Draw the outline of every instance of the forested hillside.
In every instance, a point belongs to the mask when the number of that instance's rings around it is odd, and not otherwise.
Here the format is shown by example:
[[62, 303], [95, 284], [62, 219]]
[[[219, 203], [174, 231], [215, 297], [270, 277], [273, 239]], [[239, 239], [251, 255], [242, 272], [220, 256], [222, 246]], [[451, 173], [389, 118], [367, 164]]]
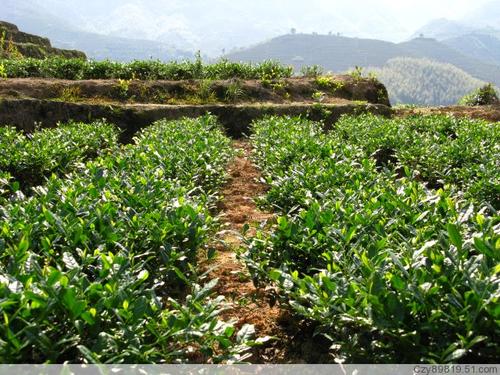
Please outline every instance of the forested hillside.
[[426, 59], [406, 58], [396, 58], [391, 60], [382, 68], [369, 68], [387, 88], [390, 96], [391, 104], [445, 105], [449, 105], [456, 104], [458, 100], [468, 93], [485, 83], [474, 78], [462, 70], [450, 64], [440, 63]]
[[486, 63], [465, 55], [450, 47], [436, 40], [428, 38], [417, 38], [410, 41], [398, 44], [376, 40], [368, 39], [351, 38], [333, 35], [290, 34], [273, 39], [261, 44], [229, 54], [227, 58], [237, 61], [259, 61], [267, 59], [276, 59], [286, 64], [291, 64], [297, 69], [307, 65], [318, 65], [335, 72], [345, 71], [356, 66], [369, 66], [382, 67], [391, 59], [398, 57], [427, 58], [443, 63], [452, 64], [478, 79], [492, 82], [500, 86], [500, 66]]

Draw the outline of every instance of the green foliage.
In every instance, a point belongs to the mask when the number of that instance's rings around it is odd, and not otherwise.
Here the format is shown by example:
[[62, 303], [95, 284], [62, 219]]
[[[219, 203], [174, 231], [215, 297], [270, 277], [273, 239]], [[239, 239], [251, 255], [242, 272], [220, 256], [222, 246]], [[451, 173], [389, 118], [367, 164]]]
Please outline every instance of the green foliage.
[[345, 85], [342, 81], [339, 81], [335, 79], [331, 76], [319, 76], [315, 78], [315, 84], [321, 89], [331, 91], [329, 92], [334, 92], [343, 89]]
[[463, 97], [459, 102], [460, 105], [472, 106], [489, 105], [498, 103], [499, 101], [498, 95], [493, 85], [489, 83], [475, 90], [471, 93]]
[[69, 87], [64, 87], [61, 91], [60, 97], [57, 99], [59, 99], [64, 102], [77, 102], [80, 100], [81, 96], [81, 91], [80, 87], [76, 86], [67, 86]]
[[314, 101], [321, 102], [325, 99], [325, 93], [321, 91], [315, 91], [311, 96]]
[[23, 57], [21, 53], [19, 51], [16, 45], [13, 41], [11, 35], [7, 41], [7, 34], [6, 30], [2, 30], [0, 36], [0, 58], [19, 59]]
[[123, 99], [127, 99], [129, 96], [129, 92], [130, 84], [132, 80], [120, 79], [118, 79], [117, 88], [117, 92], [119, 97]]
[[163, 363], [201, 361], [241, 361], [248, 347], [258, 344], [249, 337], [252, 330], [246, 325], [238, 333], [232, 324], [221, 321], [218, 317], [225, 308], [223, 297], [211, 298], [211, 291], [217, 279], [203, 287], [196, 285], [196, 265], [199, 250], [204, 247], [217, 224], [211, 214], [217, 199], [217, 189], [224, 180], [225, 166], [231, 155], [230, 140], [224, 136], [213, 116], [206, 116], [198, 119], [185, 119], [171, 122], [160, 121], [145, 130], [135, 139], [135, 143], [83, 165], [64, 179], [52, 178], [29, 199], [14, 199], [3, 204], [0, 214], [0, 305], [3, 323], [0, 327], [0, 358], [3, 363], [75, 362], [124, 363]]
[[225, 96], [225, 100], [228, 102], [236, 102], [244, 98], [245, 94], [244, 90], [240, 81], [236, 79], [233, 79], [229, 84], [226, 90]]
[[0, 79], [4, 79], [8, 77], [7, 76], [6, 70], [4, 65], [0, 63]]
[[203, 104], [204, 103], [211, 102], [215, 102], [217, 101], [214, 90], [213, 89], [213, 81], [209, 79], [204, 79], [199, 82], [199, 86], [197, 92], [197, 96]]
[[[405, 165], [400, 176], [394, 169], [378, 164], [372, 149], [384, 146], [398, 147], [398, 132], [390, 130], [391, 126], [407, 133], [402, 136], [436, 140], [436, 146], [409, 140], [398, 148], [398, 157], [410, 145], [405, 160], [424, 160], [426, 153], [437, 147], [444, 156], [455, 157], [440, 139], [450, 139], [452, 129], [463, 146], [468, 139], [473, 145], [464, 151], [466, 160], [480, 139], [497, 138], [499, 126], [435, 117], [415, 118], [401, 122], [368, 116], [362, 118], [344, 117], [333, 132], [325, 134], [321, 124], [299, 119], [272, 117], [254, 123], [252, 141], [255, 148], [254, 157], [270, 187], [263, 202], [275, 208], [279, 215], [274, 225], [248, 238], [249, 249], [244, 256], [256, 282], [273, 284], [278, 287], [281, 300], [300, 316], [314, 322], [317, 333], [332, 341], [331, 351], [337, 360], [351, 362], [390, 363], [445, 362], [468, 361], [476, 363], [494, 361], [499, 355], [496, 338], [500, 332], [498, 263], [500, 246], [499, 216], [490, 204], [465, 199], [451, 189], [430, 190], [415, 178], [413, 164]], [[497, 147], [489, 156], [495, 161], [500, 159]], [[484, 164], [483, 168], [493, 168], [493, 164]]]
[[302, 76], [310, 78], [314, 78], [318, 77], [322, 75], [324, 71], [322, 67], [318, 65], [313, 65], [311, 66], [303, 66], [300, 71]]
[[358, 81], [362, 79], [363, 77], [363, 68], [359, 66], [355, 66], [355, 68], [349, 72], [347, 73], [356, 81]]
[[378, 166], [389, 169], [395, 173], [402, 174], [404, 169], [408, 167], [414, 177], [431, 188], [447, 186], [453, 194], [465, 194], [465, 198], [475, 201], [480, 204], [487, 203], [500, 210], [500, 178], [497, 173], [500, 150], [500, 123], [489, 123], [485, 121], [439, 115], [427, 116], [412, 116], [405, 119], [390, 120], [368, 115], [357, 117], [343, 117], [336, 126], [337, 134], [351, 144], [362, 147], [365, 156], [375, 158]]
[[0, 35], [0, 54], [3, 54], [5, 52], [6, 30], [2, 30], [1, 34]]
[[12, 127], [0, 127], [0, 148], [3, 152], [0, 156], [0, 171], [9, 172], [21, 187], [31, 187], [43, 183], [44, 179], [54, 173], [61, 175], [73, 170], [81, 163], [98, 156], [107, 154], [116, 147], [118, 132], [114, 126], [99, 121], [91, 124], [73, 123], [61, 125], [54, 129], [45, 129], [26, 136]]
[[203, 64], [200, 56], [193, 62], [189, 61], [164, 63], [155, 60], [135, 61], [128, 63], [122, 63], [110, 61], [88, 61], [81, 59], [68, 59], [60, 57], [53, 57], [42, 60], [29, 58], [18, 60], [0, 59], [0, 64], [4, 65], [7, 77], [12, 78], [21, 78], [36, 77], [78, 80], [84, 79], [161, 80], [208, 79], [213, 80], [218, 79], [222, 80], [235, 78], [246, 79], [278, 79], [291, 77], [294, 68], [281, 65], [274, 61], [265, 61], [259, 64], [237, 63], [222, 60], [214, 64]]

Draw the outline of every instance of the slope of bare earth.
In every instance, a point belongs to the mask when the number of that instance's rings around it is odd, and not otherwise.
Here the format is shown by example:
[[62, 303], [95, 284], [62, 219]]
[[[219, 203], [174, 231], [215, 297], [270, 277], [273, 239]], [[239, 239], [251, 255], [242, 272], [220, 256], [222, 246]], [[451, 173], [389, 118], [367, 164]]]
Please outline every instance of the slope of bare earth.
[[405, 117], [417, 114], [446, 114], [461, 117], [466, 117], [478, 119], [482, 119], [495, 122], [500, 121], [500, 104], [496, 105], [470, 107], [466, 106], [431, 107], [413, 108], [398, 108], [394, 109], [394, 115], [400, 117]]
[[338, 75], [322, 81], [311, 78], [293, 78], [277, 80], [200, 80], [154, 81], [133, 80], [129, 81], [109, 80], [89, 80], [77, 81], [35, 78], [7, 79], [0, 80], [0, 98], [28, 98], [63, 101], [101, 103], [145, 103], [178, 105], [183, 104], [244, 103], [288, 103], [292, 102], [303, 103], [344, 103], [348, 101], [364, 101], [374, 104], [389, 105], [386, 88], [376, 80], [354, 78], [348, 75]]

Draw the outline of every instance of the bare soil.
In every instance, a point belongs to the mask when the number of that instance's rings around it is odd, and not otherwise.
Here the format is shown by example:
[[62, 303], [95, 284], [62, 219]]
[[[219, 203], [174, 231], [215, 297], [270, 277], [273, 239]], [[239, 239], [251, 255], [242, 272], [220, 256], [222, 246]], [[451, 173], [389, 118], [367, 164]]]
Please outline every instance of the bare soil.
[[189, 80], [170, 81], [162, 80], [145, 81], [141, 80], [122, 81], [116, 80], [81, 80], [77, 81], [57, 79], [31, 78], [6, 79], [0, 80], [0, 98], [26, 98], [97, 104], [128, 103], [144, 103], [170, 105], [179, 105], [186, 104], [193, 105], [227, 103], [306, 103], [345, 104], [351, 101], [364, 101], [368, 103], [389, 105], [386, 88], [381, 84], [370, 79], [355, 79], [348, 75], [334, 76], [337, 87], [320, 87], [313, 78], [292, 78], [264, 82], [260, 80], [215, 80], [211, 81]]
[[[237, 252], [243, 248], [242, 231], [244, 224], [255, 225], [272, 218], [272, 214], [260, 211], [256, 206], [254, 198], [265, 193], [265, 186], [258, 181], [260, 174], [248, 157], [251, 151], [249, 143], [243, 140], [234, 141], [234, 146], [238, 154], [233, 161], [228, 170], [229, 176], [228, 182], [223, 190], [223, 199], [220, 205], [221, 215], [224, 222], [224, 231], [219, 235], [222, 242], [217, 245], [218, 254], [216, 259], [204, 267], [213, 269], [209, 276], [212, 279], [218, 277], [219, 281], [216, 291], [219, 295], [224, 295], [228, 301], [232, 303], [232, 308], [223, 315], [224, 320], [236, 320], [238, 329], [245, 324], [251, 324], [255, 326], [257, 336], [274, 336], [280, 332], [278, 320], [282, 312], [275, 303], [272, 307], [265, 290], [256, 289], [245, 266], [237, 258]], [[265, 362], [265, 358], [252, 358], [259, 362]]]
[[495, 122], [500, 121], [500, 104], [495, 105], [470, 107], [466, 106], [431, 107], [394, 109], [395, 116], [405, 117], [416, 114], [447, 114], [462, 117], [466, 117], [478, 119], [482, 119]]
[[219, 282], [215, 292], [224, 296], [233, 305], [221, 316], [226, 320], [234, 320], [238, 329], [245, 324], [254, 324], [257, 337], [272, 336], [271, 340], [262, 346], [254, 349], [250, 363], [327, 363], [332, 361], [327, 352], [329, 345], [320, 338], [313, 336], [314, 328], [310, 323], [297, 319], [277, 302], [275, 292], [271, 289], [260, 289], [255, 287], [245, 266], [237, 257], [238, 252], [244, 250], [245, 245], [241, 234], [244, 224], [250, 225], [250, 236], [261, 223], [273, 223], [273, 213], [259, 210], [253, 199], [264, 194], [267, 186], [259, 181], [261, 174], [250, 160], [251, 146], [247, 140], [236, 140], [233, 144], [238, 153], [229, 168], [229, 179], [223, 191], [223, 199], [220, 205], [221, 215], [225, 228], [220, 234], [221, 243], [217, 246], [218, 254], [215, 260], [204, 264], [205, 271], [211, 269], [209, 279], [218, 278]]

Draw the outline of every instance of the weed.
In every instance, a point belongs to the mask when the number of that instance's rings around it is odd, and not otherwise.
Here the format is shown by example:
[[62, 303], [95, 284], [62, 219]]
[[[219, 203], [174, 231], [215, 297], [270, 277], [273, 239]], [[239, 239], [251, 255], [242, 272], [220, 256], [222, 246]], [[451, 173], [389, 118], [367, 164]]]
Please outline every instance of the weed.
[[15, 43], [13, 42], [12, 37], [11, 37], [8, 42], [6, 50], [6, 52], [10, 59], [19, 60], [23, 58], [23, 56], [20, 52]]
[[318, 77], [322, 75], [324, 71], [322, 67], [318, 65], [314, 65], [310, 66], [305, 66], [301, 68], [301, 75], [304, 77], [310, 78], [314, 78]]
[[327, 90], [330, 92], [334, 93], [341, 90], [345, 87], [345, 84], [341, 81], [337, 80], [333, 77], [328, 75], [324, 76], [320, 76], [316, 77], [314, 81], [315, 83], [320, 89]]
[[118, 79], [117, 86], [117, 94], [119, 98], [124, 99], [128, 99], [129, 95], [129, 90], [132, 79]]
[[325, 98], [326, 96], [324, 92], [320, 91], [317, 91], [312, 94], [312, 99], [317, 102], [321, 103]]
[[0, 35], [0, 53], [1, 53], [5, 52], [5, 48], [6, 34], [6, 30], [2, 30], [2, 33]]
[[69, 87], [64, 87], [61, 91], [60, 97], [58, 99], [65, 102], [77, 102], [81, 100], [81, 91], [80, 87], [76, 86], [67, 86]]
[[372, 71], [370, 71], [367, 76], [368, 79], [373, 82], [378, 82], [378, 78], [376, 72]]
[[379, 102], [385, 102], [389, 101], [388, 93], [386, 89], [384, 88], [379, 88], [377, 92], [377, 98]]
[[5, 67], [1, 62], [0, 64], [0, 78], [2, 79], [6, 79], [7, 77], [7, 73]]
[[204, 79], [199, 82], [197, 93], [196, 96], [202, 103], [215, 102], [217, 101], [216, 97], [215, 92], [213, 89], [213, 81], [209, 79]]
[[363, 68], [358, 66], [355, 66], [354, 70], [351, 71], [347, 74], [350, 76], [356, 81], [360, 81], [363, 77]]
[[241, 82], [238, 80], [231, 80], [231, 81], [226, 89], [225, 98], [226, 101], [231, 102], [235, 102], [242, 99], [245, 95]]

